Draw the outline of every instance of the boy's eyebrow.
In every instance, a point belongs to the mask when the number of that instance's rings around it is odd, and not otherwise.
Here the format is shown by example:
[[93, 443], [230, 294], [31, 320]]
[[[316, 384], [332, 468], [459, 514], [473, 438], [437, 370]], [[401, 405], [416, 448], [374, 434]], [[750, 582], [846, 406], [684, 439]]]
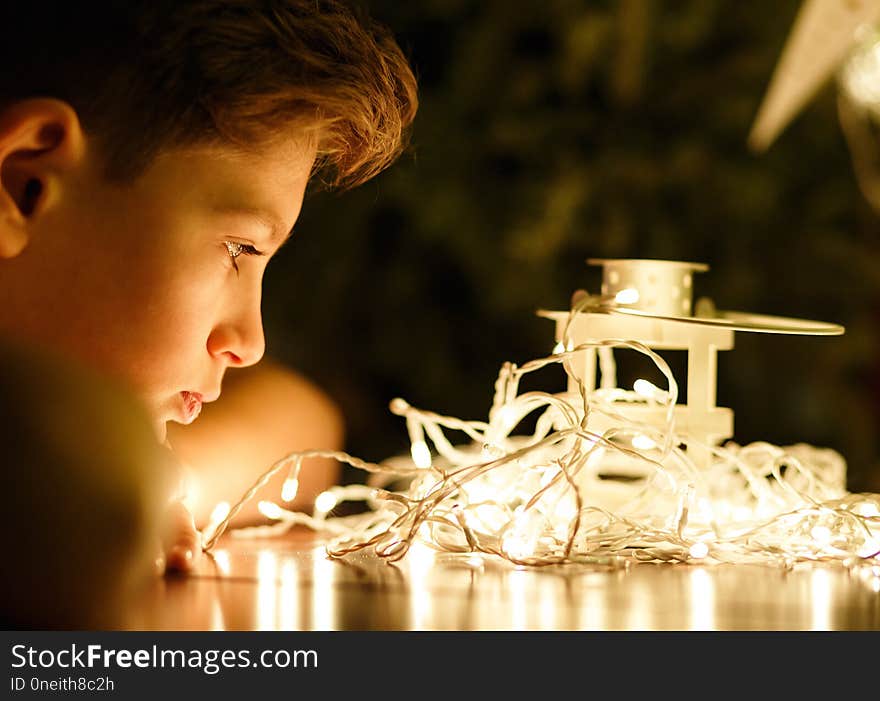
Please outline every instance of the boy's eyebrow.
[[246, 216], [256, 220], [262, 225], [269, 230], [271, 243], [277, 243], [279, 248], [288, 241], [293, 232], [293, 229], [286, 231], [280, 219], [270, 212], [262, 209], [245, 206], [224, 206], [220, 207], [216, 207], [214, 211], [222, 215], [227, 215]]

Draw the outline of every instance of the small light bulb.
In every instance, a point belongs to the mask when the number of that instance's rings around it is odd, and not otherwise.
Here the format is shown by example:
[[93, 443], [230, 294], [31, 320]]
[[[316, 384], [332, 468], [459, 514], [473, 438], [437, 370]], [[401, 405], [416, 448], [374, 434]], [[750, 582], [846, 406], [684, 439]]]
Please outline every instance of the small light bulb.
[[853, 507], [853, 512], [861, 516], [868, 517], [876, 516], [880, 515], [880, 511], [875, 503], [871, 502], [862, 502]]
[[554, 520], [558, 522], [558, 526], [560, 527], [560, 531], [563, 535], [567, 532], [569, 523], [577, 513], [576, 503], [573, 498], [560, 499], [557, 503], [553, 514]]
[[283, 510], [275, 503], [268, 501], [260, 501], [258, 504], [258, 508], [261, 513], [268, 518], [273, 519], [280, 519], [283, 515]]
[[664, 403], [668, 400], [669, 396], [667, 392], [661, 389], [646, 379], [638, 379], [633, 383], [633, 388], [636, 393], [645, 398], [659, 402]]
[[559, 467], [554, 465], [543, 471], [541, 476], [540, 483], [541, 488], [546, 487], [557, 475], [561, 473], [561, 469]]
[[832, 535], [829, 527], [818, 525], [811, 529], [811, 536], [817, 541], [821, 543], [826, 543], [830, 541]]
[[640, 395], [647, 398], [652, 398], [658, 389], [654, 384], [647, 380], [639, 378], [633, 384], [634, 391]]
[[221, 501], [213, 509], [207, 523], [201, 532], [203, 542], [205, 542], [213, 536], [217, 529], [231, 511], [229, 502]]
[[326, 513], [332, 510], [337, 505], [338, 500], [335, 494], [329, 491], [323, 491], [315, 500], [315, 510], [322, 513]]
[[616, 293], [615, 298], [615, 302], [619, 304], [628, 305], [636, 304], [639, 300], [640, 296], [638, 290], [634, 288], [626, 288]]
[[511, 534], [506, 534], [502, 543], [502, 548], [506, 553], [515, 558], [520, 559], [527, 558], [534, 554], [535, 547], [536, 543], [523, 536]]
[[411, 444], [411, 456], [416, 467], [420, 469], [426, 469], [430, 467], [432, 462], [430, 450], [424, 440], [417, 440]]
[[230, 511], [230, 506], [229, 502], [221, 501], [213, 509], [209, 519], [209, 524], [218, 524], [226, 518]]
[[499, 412], [499, 420], [501, 424], [505, 426], [514, 422], [517, 418], [515, 410], [508, 404], [503, 405]]
[[861, 557], [865, 558], [873, 556], [880, 551], [880, 541], [874, 538], [867, 538], [859, 549], [857, 554]]
[[656, 442], [643, 434], [638, 434], [632, 438], [632, 446], [638, 450], [652, 450], [657, 447]]
[[565, 346], [562, 341], [558, 341], [554, 347], [552, 353], [553, 354], [559, 354], [564, 352], [565, 350]]
[[283, 501], [288, 502], [292, 501], [296, 496], [298, 489], [298, 479], [288, 477], [283, 484], [281, 495]]
[[709, 551], [709, 549], [705, 542], [696, 542], [690, 546], [689, 551], [690, 556], [695, 559], [700, 559], [705, 558]]

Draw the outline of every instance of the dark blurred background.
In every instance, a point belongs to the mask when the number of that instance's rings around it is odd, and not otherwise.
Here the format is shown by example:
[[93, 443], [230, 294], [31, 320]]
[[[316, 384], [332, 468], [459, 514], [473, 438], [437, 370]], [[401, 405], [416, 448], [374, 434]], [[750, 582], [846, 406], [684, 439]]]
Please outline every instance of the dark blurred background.
[[[763, 155], [751, 154], [745, 143], [800, 2], [525, 0], [369, 0], [369, 13], [392, 29], [417, 71], [421, 101], [409, 153], [378, 178], [352, 192], [309, 194], [294, 239], [282, 250], [266, 274], [264, 312], [269, 353], [310, 375], [338, 401], [348, 421], [348, 451], [374, 462], [409, 450], [404, 422], [388, 411], [389, 400], [400, 395], [416, 406], [462, 418], [486, 419], [498, 370], [505, 360], [520, 364], [551, 352], [554, 326], [534, 313], [539, 309], [566, 309], [574, 289], [598, 290], [601, 270], [585, 263], [587, 257], [654, 258], [708, 263], [710, 270], [695, 277], [695, 295], [712, 297], [719, 308], [835, 322], [847, 327], [844, 337], [791, 336], [737, 332], [735, 350], [718, 354], [718, 404], [734, 409], [736, 442], [806, 443], [834, 448], [846, 457], [851, 491], [880, 491], [880, 448], [876, 435], [880, 393], [880, 230], [877, 217], [859, 193], [836, 114], [834, 84], [827, 84]], [[535, 376], [530, 388], [560, 391], [564, 385], [561, 368], [555, 366]], [[364, 474], [351, 470], [344, 481], [362, 480]]]

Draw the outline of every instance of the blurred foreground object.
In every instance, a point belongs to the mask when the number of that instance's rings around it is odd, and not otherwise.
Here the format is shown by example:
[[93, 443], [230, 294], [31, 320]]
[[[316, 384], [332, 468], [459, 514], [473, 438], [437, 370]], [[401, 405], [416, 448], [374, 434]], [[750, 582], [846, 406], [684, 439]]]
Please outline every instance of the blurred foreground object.
[[2, 342], [0, 346], [0, 430], [4, 453], [0, 495], [5, 501], [0, 524], [4, 538], [4, 575], [0, 581], [0, 616], [7, 629], [99, 629], [125, 627], [131, 602], [136, 600], [140, 587], [155, 576], [155, 558], [159, 537], [159, 526], [173, 475], [166, 450], [158, 444], [146, 411], [127, 392], [101, 375], [36, 349]]
[[877, 134], [880, 123], [880, 34], [876, 27], [862, 27], [859, 32], [859, 42], [838, 75], [839, 90], [837, 103], [839, 120], [848, 146], [860, 191], [875, 211], [880, 212], [880, 139]]

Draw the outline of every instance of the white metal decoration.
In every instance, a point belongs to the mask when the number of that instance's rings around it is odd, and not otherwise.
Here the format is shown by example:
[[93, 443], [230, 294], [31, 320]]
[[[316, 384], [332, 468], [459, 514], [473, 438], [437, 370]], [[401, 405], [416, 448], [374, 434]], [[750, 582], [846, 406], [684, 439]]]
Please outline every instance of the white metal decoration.
[[849, 62], [849, 68], [843, 70], [851, 75], [845, 82], [853, 87], [852, 77], [863, 85], [865, 78], [872, 79], [876, 76], [864, 75], [864, 70], [848, 70], [864, 67], [865, 61], [859, 58], [854, 65], [851, 60], [853, 50], [862, 42], [866, 31], [871, 31], [880, 19], [880, 0], [804, 0], [793, 23], [748, 137], [749, 144], [755, 151], [764, 152], [829, 80]]
[[[712, 458], [710, 447], [720, 445], [733, 435], [733, 413], [730, 409], [716, 406], [717, 352], [734, 348], [734, 331], [835, 335], [845, 332], [842, 326], [811, 321], [716, 310], [709, 297], [700, 298], [694, 310], [694, 273], [709, 271], [708, 265], [700, 263], [637, 259], [589, 259], [587, 263], [602, 266], [601, 301], [575, 313], [573, 319], [570, 311], [539, 311], [539, 315], [556, 321], [556, 341], [588, 347], [572, 358], [567, 390], [576, 393], [580, 381], [588, 393], [597, 389], [597, 356], [603, 355], [601, 386], [607, 389], [617, 387], [612, 347], [592, 345], [598, 341], [611, 338], [636, 339], [653, 350], [687, 350], [687, 400], [674, 406], [677, 433], [688, 440], [687, 452], [697, 466], [706, 470]], [[660, 428], [665, 424], [665, 406], [640, 402], [620, 407], [619, 411], [634, 420]], [[642, 379], [633, 389], [647, 397], [653, 390]], [[597, 428], [603, 432], [611, 425], [607, 419], [597, 419]]]

